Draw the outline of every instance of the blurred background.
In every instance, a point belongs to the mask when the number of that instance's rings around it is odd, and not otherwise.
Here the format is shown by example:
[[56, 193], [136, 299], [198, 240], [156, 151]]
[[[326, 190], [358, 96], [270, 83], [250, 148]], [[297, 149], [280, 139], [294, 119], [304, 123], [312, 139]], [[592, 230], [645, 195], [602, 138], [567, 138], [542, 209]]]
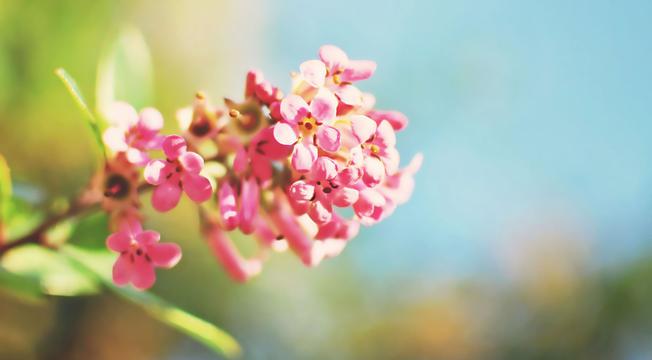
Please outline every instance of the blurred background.
[[[376, 94], [379, 108], [398, 109], [410, 117], [409, 127], [398, 136], [403, 165], [418, 151], [426, 155], [412, 200], [383, 223], [363, 230], [340, 256], [308, 270], [291, 254], [274, 255], [261, 275], [244, 286], [231, 282], [206, 250], [190, 203], [184, 202], [170, 214], [156, 214], [147, 207], [148, 225], [184, 247], [184, 260], [172, 271], [161, 272], [153, 292], [233, 334], [243, 346], [246, 359], [652, 359], [652, 150], [650, 113], [652, 70], [652, 3], [644, 1], [333, 1], [108, 1], [0, 0], [0, 150], [12, 169], [15, 190], [43, 208], [75, 194], [88, 180], [94, 168], [93, 137], [52, 69], [66, 67], [93, 104], [98, 66], [105, 50], [124, 29], [139, 29], [152, 54], [152, 104], [161, 110], [172, 132], [175, 110], [190, 103], [196, 90], [203, 89], [216, 104], [224, 96], [240, 98], [247, 69], [259, 67], [274, 84], [289, 89], [289, 73], [326, 43], [338, 44], [353, 58], [376, 60], [379, 70], [360, 87]], [[76, 297], [49, 297], [34, 304], [0, 291], [0, 359], [211, 359], [217, 356], [198, 343], [148, 317], [144, 311], [110, 294]]]

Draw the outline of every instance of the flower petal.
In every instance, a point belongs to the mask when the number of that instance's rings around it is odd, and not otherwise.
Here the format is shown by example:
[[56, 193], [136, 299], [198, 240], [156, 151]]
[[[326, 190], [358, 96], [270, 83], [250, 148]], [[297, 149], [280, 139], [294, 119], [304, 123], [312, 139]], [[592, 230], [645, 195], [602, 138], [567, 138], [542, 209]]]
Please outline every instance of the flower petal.
[[225, 229], [229, 231], [234, 229], [238, 226], [239, 218], [237, 210], [237, 204], [236, 199], [235, 192], [232, 186], [227, 182], [223, 182], [219, 188], [218, 195], [218, 199], [222, 221]]
[[337, 166], [336, 162], [332, 159], [324, 156], [320, 156], [314, 163], [311, 172], [312, 177], [316, 180], [326, 180], [326, 181], [334, 179], [338, 175]]
[[248, 179], [243, 181], [241, 185], [240, 210], [239, 213], [240, 218], [239, 221], [239, 226], [243, 233], [248, 234], [252, 233], [254, 230], [254, 221], [258, 211], [259, 197], [259, 187], [255, 178], [251, 177]]
[[337, 99], [333, 93], [325, 88], [321, 88], [312, 100], [310, 104], [310, 112], [313, 117], [319, 121], [323, 123], [329, 122], [331, 120], [335, 117], [338, 103]]
[[372, 110], [366, 114], [373, 119], [379, 124], [384, 120], [388, 121], [391, 125], [395, 131], [399, 131], [403, 129], [407, 126], [408, 120], [406, 116], [400, 112], [396, 111]]
[[338, 47], [333, 45], [322, 45], [319, 50], [319, 56], [321, 60], [325, 63], [329, 70], [342, 66], [348, 63], [348, 57], [345, 52]]
[[124, 251], [128, 249], [131, 243], [132, 238], [127, 232], [123, 231], [118, 231], [120, 232], [113, 233], [108, 236], [106, 240], [106, 244], [108, 248], [114, 251], [119, 253]]
[[176, 160], [179, 156], [187, 151], [187, 147], [186, 142], [181, 136], [175, 135], [170, 135], [165, 137], [162, 145], [164, 153], [169, 160]]
[[188, 173], [194, 174], [198, 174], [202, 169], [204, 165], [204, 160], [198, 153], [188, 151], [180, 155], [178, 159], [184, 170]]
[[135, 260], [133, 266], [132, 279], [132, 283], [136, 288], [140, 290], [144, 290], [149, 288], [156, 282], [156, 277], [153, 265], [145, 259], [145, 256], [135, 256]]
[[126, 142], [125, 133], [125, 129], [120, 127], [109, 127], [104, 131], [102, 138], [107, 147], [114, 152], [120, 152], [128, 150], [128, 145]]
[[322, 149], [329, 152], [336, 152], [340, 147], [341, 143], [339, 130], [331, 126], [327, 125], [323, 125], [318, 128], [316, 135], [317, 137], [317, 145]]
[[136, 110], [128, 103], [119, 101], [120, 102], [115, 102], [109, 105], [104, 114], [109, 123], [120, 127], [129, 128], [137, 124], [138, 120], [138, 114]]
[[374, 157], [367, 157], [364, 162], [364, 173], [362, 177], [362, 181], [369, 187], [373, 187], [377, 185], [384, 179], [385, 173], [385, 169], [383, 164], [378, 158]]
[[208, 200], [211, 196], [213, 189], [209, 179], [201, 175], [195, 174], [185, 174], [182, 178], [183, 188], [188, 197], [196, 203], [200, 203]]
[[290, 94], [284, 98], [281, 102], [280, 109], [281, 114], [284, 120], [288, 122], [293, 124], [298, 122], [306, 116], [309, 110], [308, 105], [305, 100], [301, 97], [295, 94]]
[[283, 122], [279, 122], [274, 125], [274, 137], [277, 142], [283, 145], [290, 145], [294, 144], [297, 140], [297, 136], [292, 126], [287, 123]]
[[331, 206], [326, 203], [322, 201], [314, 201], [308, 212], [308, 214], [313, 221], [318, 224], [324, 224], [332, 219], [332, 210]]
[[377, 128], [377, 133], [374, 142], [378, 144], [382, 147], [394, 147], [396, 144], [396, 135], [394, 130], [389, 122], [383, 119]]
[[348, 62], [345, 69], [340, 77], [341, 81], [346, 82], [351, 82], [363, 80], [367, 79], [372, 76], [376, 69], [376, 64], [374, 61], [364, 60], [355, 60]]
[[318, 88], [322, 87], [324, 85], [326, 74], [326, 68], [323, 62], [318, 60], [311, 60], [303, 62], [300, 66], [300, 72], [303, 78], [312, 86]]
[[150, 134], [155, 133], [161, 130], [164, 124], [163, 118], [161, 114], [157, 109], [150, 107], [141, 110], [139, 118], [138, 127], [141, 131], [145, 132]]
[[131, 281], [133, 270], [133, 265], [129, 258], [130, 254], [124, 253], [119, 256], [113, 266], [112, 271], [112, 277], [115, 284], [120, 286], [125, 285]]
[[161, 160], [152, 160], [146, 165], [144, 172], [144, 177], [146, 181], [150, 184], [154, 185], [158, 185], [165, 181], [167, 176], [171, 170], [167, 163]]
[[166, 181], [157, 186], [154, 190], [152, 196], [152, 204], [155, 209], [161, 212], [165, 212], [170, 210], [174, 208], [178, 204], [181, 194], [181, 189], [177, 183], [173, 183], [169, 181]]
[[369, 140], [374, 133], [376, 132], [377, 126], [375, 121], [368, 117], [363, 115], [353, 115], [350, 116], [352, 131], [359, 143], [363, 143]]
[[160, 235], [158, 232], [151, 230], [147, 230], [139, 233], [135, 235], [135, 239], [137, 240], [139, 244], [144, 245], [154, 244], [158, 242], [160, 239]]
[[358, 190], [348, 187], [344, 187], [337, 192], [333, 201], [334, 205], [340, 207], [348, 207], [355, 203], [359, 199], [359, 194]]
[[315, 186], [303, 180], [298, 180], [293, 183], [288, 190], [288, 194], [291, 199], [295, 201], [304, 202], [309, 201], [314, 197]]
[[147, 254], [150, 258], [155, 266], [159, 267], [170, 268], [174, 267], [180, 260], [182, 256], [181, 248], [177, 244], [173, 243], [157, 243], [151, 245], [147, 247]]
[[147, 164], [150, 159], [146, 152], [140, 150], [136, 148], [129, 148], [126, 152], [126, 156], [128, 161], [132, 164], [140, 166]]
[[363, 99], [362, 94], [358, 88], [352, 85], [343, 85], [336, 88], [335, 94], [340, 101], [344, 104], [351, 106], [357, 106], [362, 104]]
[[309, 144], [299, 143], [295, 145], [294, 150], [292, 154], [292, 166], [296, 171], [301, 172], [308, 172], [311, 168], [313, 164], [317, 157], [317, 149], [315, 145]]

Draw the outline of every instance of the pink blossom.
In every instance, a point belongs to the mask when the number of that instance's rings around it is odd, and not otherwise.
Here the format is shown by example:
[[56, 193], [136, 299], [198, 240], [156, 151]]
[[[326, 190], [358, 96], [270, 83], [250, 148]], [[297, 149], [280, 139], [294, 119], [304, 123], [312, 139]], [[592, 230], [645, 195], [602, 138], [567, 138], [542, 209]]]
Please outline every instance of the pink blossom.
[[163, 142], [163, 150], [166, 156], [166, 160], [153, 160], [148, 163], [145, 169], [144, 175], [147, 182], [155, 186], [152, 197], [152, 204], [155, 209], [162, 212], [169, 211], [178, 204], [183, 189], [190, 199], [198, 203], [205, 201], [210, 197], [213, 190], [209, 180], [200, 174], [204, 164], [203, 158], [195, 152], [187, 151], [186, 141], [181, 137], [176, 135], [166, 136]]
[[340, 131], [331, 125], [336, 115], [337, 100], [331, 92], [321, 88], [309, 104], [300, 96], [292, 94], [282, 100], [280, 110], [284, 121], [277, 123], [274, 127], [274, 136], [278, 143], [286, 145], [294, 145], [292, 157], [292, 164], [295, 170], [302, 172], [309, 171], [317, 157], [318, 149], [328, 152], [336, 152], [340, 147]]
[[104, 131], [103, 138], [104, 143], [115, 153], [125, 153], [127, 160], [133, 164], [143, 166], [149, 161], [148, 151], [154, 149], [160, 148], [162, 138], [158, 133], [163, 125], [163, 119], [161, 114], [155, 108], [144, 108], [139, 115], [132, 106], [124, 102], [115, 102], [108, 109], [105, 115], [112, 125]]
[[181, 248], [175, 243], [159, 243], [160, 237], [159, 233], [151, 230], [143, 231], [139, 221], [125, 221], [120, 230], [108, 236], [106, 243], [108, 248], [119, 254], [113, 267], [113, 280], [115, 284], [120, 286], [132, 283], [135, 288], [142, 290], [150, 288], [156, 280], [155, 267], [169, 268], [175, 267], [181, 258]]

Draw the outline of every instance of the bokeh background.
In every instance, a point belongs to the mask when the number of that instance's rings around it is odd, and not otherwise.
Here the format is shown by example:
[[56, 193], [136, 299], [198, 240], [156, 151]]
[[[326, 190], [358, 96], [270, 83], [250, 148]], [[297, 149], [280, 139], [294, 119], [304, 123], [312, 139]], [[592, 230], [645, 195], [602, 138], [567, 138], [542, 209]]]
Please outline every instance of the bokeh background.
[[[418, 151], [426, 155], [412, 200], [383, 223], [363, 231], [341, 256], [308, 270], [291, 254], [273, 256], [262, 275], [245, 285], [233, 284], [207, 252], [189, 202], [164, 216], [150, 211], [148, 225], [183, 245], [184, 259], [174, 271], [161, 272], [154, 293], [226, 329], [241, 342], [247, 359], [652, 359], [652, 149], [650, 117], [652, 70], [652, 3], [644, 1], [345, 1], [108, 1], [0, 0], [0, 150], [12, 169], [16, 189], [46, 207], [59, 196], [71, 196], [89, 180], [94, 164], [92, 136], [52, 69], [66, 67], [93, 103], [97, 67], [106, 48], [124, 28], [140, 29], [151, 51], [154, 105], [162, 110], [171, 131], [175, 109], [186, 106], [200, 88], [214, 100], [241, 96], [245, 71], [257, 66], [276, 84], [288, 90], [290, 73], [305, 59], [315, 58], [319, 45], [333, 42], [355, 58], [376, 59], [379, 71], [360, 87], [376, 94], [380, 107], [400, 109], [410, 117], [410, 125], [398, 138], [404, 163]], [[210, 359], [216, 356], [197, 343], [149, 318], [143, 311], [109, 294], [73, 298], [51, 297], [34, 305], [0, 292], [0, 358], [115, 359]]]

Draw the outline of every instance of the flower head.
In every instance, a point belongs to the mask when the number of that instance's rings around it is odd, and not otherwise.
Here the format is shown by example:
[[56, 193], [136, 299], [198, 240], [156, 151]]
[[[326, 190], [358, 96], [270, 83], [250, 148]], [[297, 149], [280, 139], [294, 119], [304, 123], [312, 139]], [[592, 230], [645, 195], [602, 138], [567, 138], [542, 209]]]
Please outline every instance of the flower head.
[[113, 281], [118, 285], [124, 285], [131, 283], [138, 289], [142, 290], [150, 288], [156, 280], [155, 268], [160, 267], [169, 269], [175, 266], [181, 258], [181, 248], [175, 243], [159, 243], [160, 237], [159, 233], [151, 230], [143, 231], [140, 223], [136, 221], [125, 221], [120, 230], [110, 235], [106, 240], [107, 247], [113, 251], [119, 254], [113, 267]]
[[183, 190], [191, 200], [199, 203], [209, 199], [213, 190], [209, 180], [200, 174], [204, 164], [204, 160], [199, 154], [187, 150], [187, 143], [182, 137], [175, 135], [169, 135], [163, 142], [163, 150], [166, 156], [166, 160], [153, 160], [148, 163], [144, 175], [148, 183], [156, 186], [152, 196], [152, 205], [159, 211], [165, 212], [170, 210], [178, 204]]

